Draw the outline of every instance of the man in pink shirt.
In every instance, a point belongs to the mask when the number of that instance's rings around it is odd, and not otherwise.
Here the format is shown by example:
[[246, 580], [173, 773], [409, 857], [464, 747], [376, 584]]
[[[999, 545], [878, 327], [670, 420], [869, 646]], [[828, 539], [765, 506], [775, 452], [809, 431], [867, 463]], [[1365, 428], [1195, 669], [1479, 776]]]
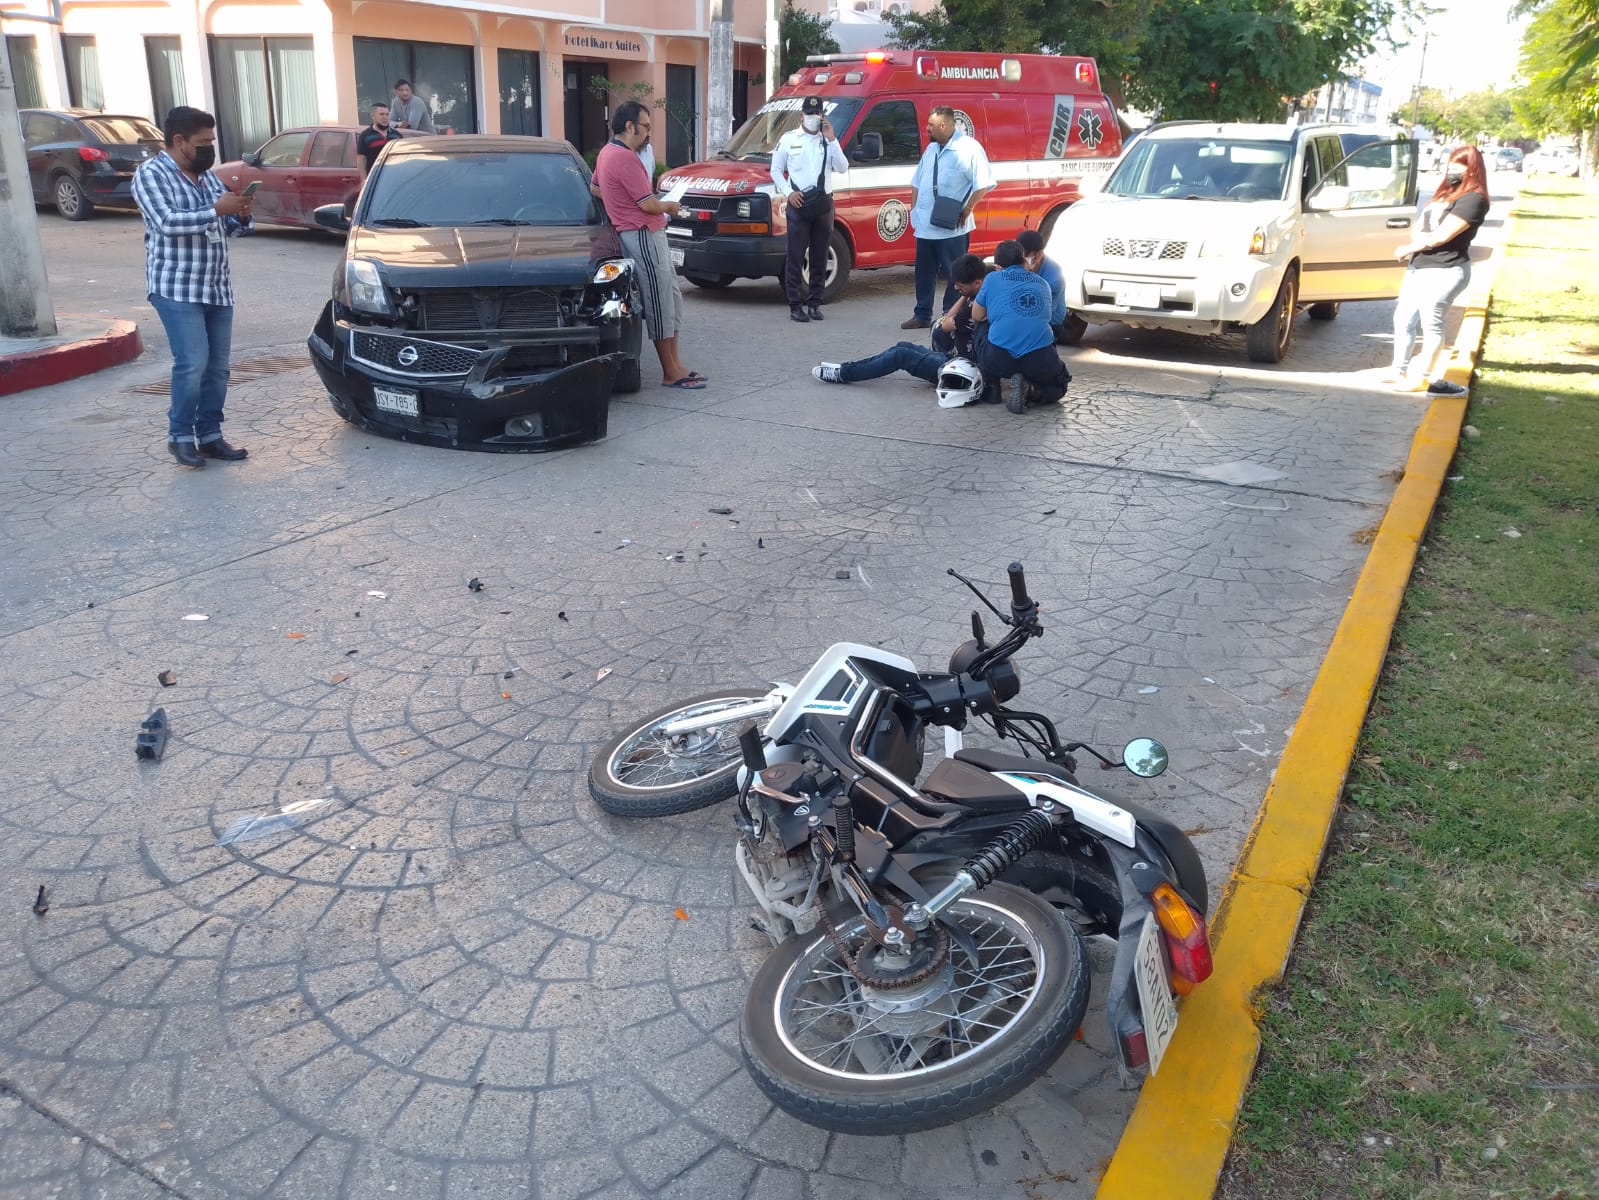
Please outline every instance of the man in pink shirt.
[[616, 108], [612, 121], [613, 139], [598, 153], [594, 176], [605, 211], [620, 236], [625, 251], [634, 261], [643, 302], [646, 327], [661, 362], [664, 386], [690, 390], [704, 389], [706, 378], [685, 368], [677, 356], [683, 299], [665, 232], [667, 217], [679, 213], [679, 203], [659, 199], [638, 151], [649, 139], [653, 122], [647, 109], [638, 101], [625, 101]]

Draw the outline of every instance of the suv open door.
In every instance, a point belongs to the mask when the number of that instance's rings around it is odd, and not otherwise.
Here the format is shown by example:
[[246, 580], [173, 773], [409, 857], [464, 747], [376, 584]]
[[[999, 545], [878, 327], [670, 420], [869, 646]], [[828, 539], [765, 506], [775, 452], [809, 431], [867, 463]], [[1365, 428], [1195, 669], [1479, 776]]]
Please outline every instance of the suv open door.
[[1375, 141], [1354, 150], [1326, 172], [1305, 198], [1305, 249], [1300, 294], [1301, 303], [1331, 300], [1374, 300], [1396, 298], [1406, 267], [1394, 257], [1397, 248], [1408, 240], [1417, 216], [1417, 144], [1407, 139]]

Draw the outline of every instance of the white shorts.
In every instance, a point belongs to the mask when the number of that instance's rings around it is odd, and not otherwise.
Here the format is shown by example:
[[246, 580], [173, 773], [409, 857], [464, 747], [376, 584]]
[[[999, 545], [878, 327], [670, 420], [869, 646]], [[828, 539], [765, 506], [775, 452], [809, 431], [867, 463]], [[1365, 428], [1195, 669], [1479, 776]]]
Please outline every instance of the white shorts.
[[660, 341], [676, 337], [681, 327], [682, 293], [664, 230], [631, 230], [620, 232], [623, 247], [636, 264], [639, 288], [642, 296], [646, 329], [651, 341]]

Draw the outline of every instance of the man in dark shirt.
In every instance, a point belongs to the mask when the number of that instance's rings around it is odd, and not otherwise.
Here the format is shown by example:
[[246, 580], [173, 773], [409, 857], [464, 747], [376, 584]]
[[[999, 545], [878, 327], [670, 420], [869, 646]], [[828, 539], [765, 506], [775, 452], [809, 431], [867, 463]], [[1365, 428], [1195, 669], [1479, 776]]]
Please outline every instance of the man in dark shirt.
[[357, 148], [362, 158], [362, 179], [366, 176], [385, 146], [391, 142], [399, 140], [401, 135], [390, 125], [390, 111], [387, 105], [377, 102], [371, 109], [371, 124], [358, 135]]

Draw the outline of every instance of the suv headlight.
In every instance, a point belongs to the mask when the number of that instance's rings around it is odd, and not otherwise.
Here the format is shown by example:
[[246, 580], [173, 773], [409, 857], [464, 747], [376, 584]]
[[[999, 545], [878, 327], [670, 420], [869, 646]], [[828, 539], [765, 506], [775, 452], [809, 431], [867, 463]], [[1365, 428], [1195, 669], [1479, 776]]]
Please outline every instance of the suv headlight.
[[386, 316], [394, 315], [393, 307], [376, 265], [370, 261], [357, 259], [345, 264], [343, 302], [354, 311]]
[[635, 269], [634, 260], [626, 257], [604, 261], [599, 267], [591, 280], [592, 284], [599, 285], [613, 283], [627, 275], [633, 273]]

